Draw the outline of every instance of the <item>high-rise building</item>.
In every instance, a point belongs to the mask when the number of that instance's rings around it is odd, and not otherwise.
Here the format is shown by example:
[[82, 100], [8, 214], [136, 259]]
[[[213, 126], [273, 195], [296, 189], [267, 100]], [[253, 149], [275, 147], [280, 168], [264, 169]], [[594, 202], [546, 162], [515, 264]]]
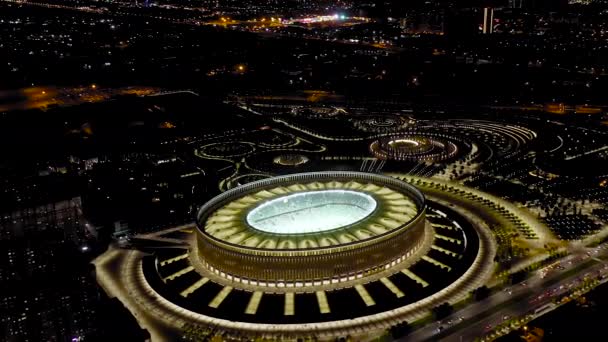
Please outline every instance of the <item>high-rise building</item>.
[[32, 178], [22, 182], [14, 181], [7, 183], [15, 197], [20, 200], [11, 201], [4, 196], [4, 209], [0, 214], [0, 302], [0, 341], [67, 341], [97, 334], [95, 323], [98, 304], [98, 289], [86, 266], [87, 260], [84, 254], [88, 248], [83, 243], [87, 241], [81, 200], [68, 180], [54, 175], [45, 175]]
[[523, 4], [524, 0], [509, 0], [508, 3], [508, 7], [511, 8], [523, 8]]
[[493, 33], [494, 13], [494, 9], [490, 7], [487, 7], [483, 8], [483, 23], [482, 30], [483, 34], [491, 34]]

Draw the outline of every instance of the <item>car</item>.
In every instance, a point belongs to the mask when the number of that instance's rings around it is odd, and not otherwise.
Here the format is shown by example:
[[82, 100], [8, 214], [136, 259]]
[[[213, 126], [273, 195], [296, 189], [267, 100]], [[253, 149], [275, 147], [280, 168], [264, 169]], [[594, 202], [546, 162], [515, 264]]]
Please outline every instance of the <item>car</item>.
[[491, 330], [492, 329], [492, 325], [490, 324], [489, 324], [485, 326], [484, 331], [487, 332]]
[[509, 315], [504, 315], [503, 317], [503, 321], [505, 321], [511, 318], [510, 317]]

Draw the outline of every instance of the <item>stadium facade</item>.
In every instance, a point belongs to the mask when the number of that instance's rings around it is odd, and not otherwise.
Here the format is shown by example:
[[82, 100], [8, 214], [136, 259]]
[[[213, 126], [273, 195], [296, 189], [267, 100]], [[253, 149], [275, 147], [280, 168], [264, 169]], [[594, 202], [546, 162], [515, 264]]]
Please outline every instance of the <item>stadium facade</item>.
[[231, 190], [213, 199], [201, 208], [198, 214], [198, 252], [204, 265], [215, 273], [234, 281], [249, 283], [275, 284], [279, 286], [309, 286], [349, 280], [393, 266], [407, 258], [423, 245], [425, 230], [425, 200], [423, 194], [413, 186], [390, 177], [354, 172], [316, 172], [283, 176], [254, 182]]

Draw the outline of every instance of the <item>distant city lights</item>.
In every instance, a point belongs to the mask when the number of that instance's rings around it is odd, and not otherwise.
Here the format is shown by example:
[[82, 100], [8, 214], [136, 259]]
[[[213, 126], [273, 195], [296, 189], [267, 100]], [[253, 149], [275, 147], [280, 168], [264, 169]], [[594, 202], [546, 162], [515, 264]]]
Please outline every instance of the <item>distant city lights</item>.
[[281, 21], [284, 24], [294, 24], [298, 23], [303, 24], [311, 24], [325, 22], [339, 21], [348, 20], [359, 21], [363, 21], [367, 22], [370, 19], [362, 17], [349, 17], [344, 14], [335, 14], [331, 15], [326, 15], [309, 17], [290, 19]]

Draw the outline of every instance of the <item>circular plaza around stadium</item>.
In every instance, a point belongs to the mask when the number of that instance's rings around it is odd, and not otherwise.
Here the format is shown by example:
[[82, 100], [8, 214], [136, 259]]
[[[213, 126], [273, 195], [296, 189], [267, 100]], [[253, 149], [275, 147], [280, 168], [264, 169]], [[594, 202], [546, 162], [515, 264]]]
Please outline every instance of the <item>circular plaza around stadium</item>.
[[371, 336], [403, 321], [412, 322], [425, 316], [434, 306], [461, 299], [486, 281], [492, 272], [495, 244], [487, 225], [471, 212], [479, 205], [462, 206], [453, 204], [453, 193], [443, 197], [444, 190], [432, 192], [430, 198], [410, 183], [393, 177], [357, 172], [332, 171], [294, 174], [258, 180], [227, 191], [209, 201], [199, 209], [195, 225], [178, 227], [137, 237], [141, 245], [137, 249], [109, 251], [97, 260], [98, 279], [107, 291], [117, 296], [138, 317], [139, 323], [161, 339], [171, 339], [177, 336], [208, 336], [219, 332], [223, 334], [276, 339], [313, 337], [320, 340], [330, 340], [342, 336]]

